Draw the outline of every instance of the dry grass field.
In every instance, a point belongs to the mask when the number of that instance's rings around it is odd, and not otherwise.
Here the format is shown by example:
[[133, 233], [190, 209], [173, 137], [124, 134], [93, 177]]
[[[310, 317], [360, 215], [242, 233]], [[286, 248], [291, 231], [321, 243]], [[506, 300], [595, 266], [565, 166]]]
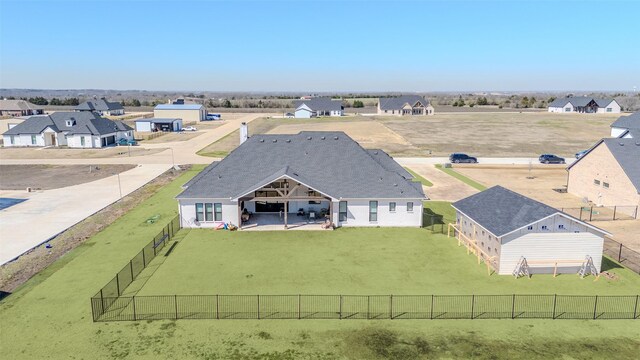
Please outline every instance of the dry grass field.
[[[478, 156], [509, 157], [530, 157], [545, 153], [554, 153], [568, 157], [581, 150], [589, 148], [599, 139], [609, 136], [611, 123], [620, 115], [614, 114], [554, 114], [546, 112], [494, 112], [462, 112], [438, 114], [426, 117], [360, 116], [347, 116], [338, 118], [290, 119], [276, 118], [258, 119], [251, 123], [249, 130], [250, 134], [267, 133], [295, 133], [306, 130], [339, 130], [345, 132], [368, 148], [381, 148], [395, 156], [444, 156], [454, 152], [465, 152]], [[202, 150], [202, 154], [210, 154], [214, 156], [223, 156], [237, 146], [238, 133], [236, 132]]]
[[0, 148], [0, 158], [5, 159], [70, 159], [93, 158], [104, 158], [129, 157], [129, 150], [131, 156], [139, 156], [155, 154], [166, 150], [166, 148], [145, 149], [140, 147], [133, 146], [129, 148], [124, 146], [118, 146], [99, 149], [68, 149], [46, 148]]
[[107, 164], [103, 165], [0, 165], [0, 190], [23, 190], [28, 187], [45, 190], [53, 189], [75, 185], [97, 180], [132, 169], [136, 165], [124, 164], [116, 164], [110, 165]]

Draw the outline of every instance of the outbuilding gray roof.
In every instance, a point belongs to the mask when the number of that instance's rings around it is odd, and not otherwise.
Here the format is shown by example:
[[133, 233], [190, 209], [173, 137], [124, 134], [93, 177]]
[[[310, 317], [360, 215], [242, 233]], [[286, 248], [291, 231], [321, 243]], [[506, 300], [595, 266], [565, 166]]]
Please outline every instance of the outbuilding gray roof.
[[547, 105], [550, 107], [563, 107], [570, 102], [574, 107], [584, 107], [588, 105], [592, 101], [594, 101], [598, 107], [605, 107], [616, 99], [606, 99], [596, 98], [590, 97], [581, 96], [577, 97], [568, 97], [556, 99]]
[[512, 191], [500, 186], [495, 186], [486, 190], [453, 203], [452, 206], [495, 235], [499, 237], [559, 212], [558, 210], [547, 205]]
[[343, 132], [306, 132], [290, 135], [280, 135], [262, 134], [252, 136], [221, 161], [206, 167], [198, 177], [186, 184], [186, 188], [177, 198], [196, 198], [235, 199], [243, 196], [282, 177], [287, 177], [304, 184], [321, 193], [336, 199], [422, 199], [426, 198], [421, 186], [417, 186], [407, 175], [405, 170], [390, 164], [391, 158], [385, 158], [381, 152], [373, 156]]
[[82, 111], [103, 111], [120, 110], [124, 109], [120, 103], [116, 102], [109, 102], [104, 99], [99, 99], [97, 100], [87, 101], [82, 103], [75, 107], [75, 110]]
[[303, 103], [313, 111], [339, 111], [343, 109], [342, 100], [333, 100], [328, 97], [314, 97], [310, 99], [300, 100], [294, 101], [294, 106], [297, 110]]
[[420, 102], [426, 108], [429, 104], [429, 100], [421, 96], [417, 95], [403, 95], [403, 96], [383, 98], [379, 99], [380, 108], [383, 110], [398, 110], [403, 108], [406, 103], [413, 107], [416, 103]]
[[[79, 134], [102, 135], [110, 134], [119, 131], [128, 131], [133, 129], [131, 127], [119, 121], [114, 121], [103, 118], [92, 112], [55, 112], [49, 115], [36, 115], [28, 117], [21, 123], [6, 131], [3, 135], [39, 134], [48, 127], [57, 132], [64, 132], [68, 134]], [[67, 120], [73, 120], [75, 125], [69, 126], [66, 124]]]
[[619, 117], [616, 121], [611, 124], [611, 127], [621, 128], [628, 129], [640, 129], [640, 112], [636, 112], [626, 116]]
[[43, 108], [42, 106], [36, 105], [27, 101], [23, 100], [0, 100], [0, 110], [5, 111], [14, 111], [37, 110], [42, 110]]

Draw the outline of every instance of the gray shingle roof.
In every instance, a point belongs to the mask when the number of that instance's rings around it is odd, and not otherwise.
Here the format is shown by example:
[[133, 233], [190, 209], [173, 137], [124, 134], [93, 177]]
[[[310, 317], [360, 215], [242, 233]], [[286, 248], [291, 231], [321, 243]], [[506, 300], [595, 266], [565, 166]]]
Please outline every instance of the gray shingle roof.
[[82, 103], [75, 107], [75, 110], [82, 111], [102, 111], [119, 110], [124, 109], [120, 103], [116, 102], [109, 102], [104, 99], [99, 99], [97, 100], [87, 101]]
[[611, 124], [611, 127], [630, 129], [640, 129], [640, 112], [636, 112], [626, 116], [619, 117], [616, 121]]
[[7, 111], [13, 111], [36, 110], [42, 110], [43, 108], [42, 106], [36, 105], [24, 100], [0, 100], [0, 110]]
[[[37, 115], [26, 118], [23, 122], [8, 130], [2, 135], [38, 134], [48, 127], [52, 128], [55, 132], [66, 132], [69, 134], [80, 134], [103, 135], [110, 134], [119, 131], [128, 131], [133, 129], [131, 127], [119, 121], [114, 121], [103, 118], [92, 112], [56, 112], [49, 115]], [[66, 125], [66, 120], [74, 120], [75, 124], [70, 127]]]
[[314, 97], [314, 98], [303, 100], [298, 100], [294, 101], [294, 106], [296, 109], [302, 105], [302, 104], [306, 104], [312, 111], [339, 111], [343, 109], [342, 100], [333, 100], [328, 97]]
[[598, 107], [604, 107], [610, 104], [615, 99], [603, 99], [590, 97], [580, 96], [578, 97], [568, 97], [556, 99], [547, 105], [550, 107], [564, 107], [567, 103], [571, 103], [575, 107], [584, 107], [588, 105], [592, 100], [596, 103]]
[[389, 155], [381, 149], [369, 149], [367, 151], [371, 157], [375, 159], [382, 167], [389, 171], [393, 171], [401, 175], [406, 179], [413, 179], [414, 177], [403, 167], [398, 163]]
[[558, 210], [547, 205], [502, 187], [500, 186], [495, 186], [486, 190], [453, 203], [452, 206], [469, 217], [496, 236], [501, 236], [559, 212]]
[[413, 107], [417, 102], [421, 102], [425, 107], [429, 105], [429, 100], [421, 96], [417, 95], [404, 95], [398, 97], [380, 98], [379, 100], [380, 108], [383, 110], [397, 110], [402, 109], [404, 105], [408, 103]]
[[603, 139], [605, 144], [635, 187], [639, 194], [640, 192], [640, 139], [636, 138], [629, 138], [623, 139], [613, 138]]
[[424, 192], [402, 174], [389, 169], [393, 168], [388, 162], [391, 158], [379, 161], [343, 132], [302, 132], [292, 135], [272, 135], [266, 134], [254, 135], [218, 163], [213, 164], [203, 170], [202, 174], [190, 184], [177, 198], [217, 198], [221, 199], [236, 198], [283, 176], [289, 177], [333, 198], [421, 199], [425, 198]]

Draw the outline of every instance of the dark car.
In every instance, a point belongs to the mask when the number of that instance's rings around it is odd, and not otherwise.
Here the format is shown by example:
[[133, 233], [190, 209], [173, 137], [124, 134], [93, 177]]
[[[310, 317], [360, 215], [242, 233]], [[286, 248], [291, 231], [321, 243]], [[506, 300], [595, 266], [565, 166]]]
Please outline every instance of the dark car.
[[565, 159], [552, 154], [544, 154], [539, 157], [539, 161], [540, 163], [549, 164], [565, 164]]
[[458, 153], [454, 153], [449, 156], [449, 158], [450, 162], [455, 163], [478, 163], [477, 158], [466, 155], [468, 154]]

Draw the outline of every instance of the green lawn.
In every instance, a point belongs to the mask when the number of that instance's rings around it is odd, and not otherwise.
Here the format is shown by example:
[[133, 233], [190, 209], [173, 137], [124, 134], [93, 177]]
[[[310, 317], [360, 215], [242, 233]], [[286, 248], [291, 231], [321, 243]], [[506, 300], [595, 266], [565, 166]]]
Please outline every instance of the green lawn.
[[[175, 215], [177, 208], [174, 197], [195, 171], [190, 171], [79, 247], [63, 257], [0, 303], [0, 347], [3, 359], [263, 359], [417, 359], [421, 358], [530, 359], [566, 358], [581, 359], [633, 359], [640, 347], [640, 328], [637, 321], [619, 320], [588, 321], [568, 320], [381, 320], [377, 321], [355, 320], [194, 320], [92, 323], [89, 298], [106, 283]], [[409, 291], [413, 293], [480, 292], [480, 284], [506, 292], [511, 288], [538, 293], [561, 292], [586, 292], [591, 288], [598, 293], [638, 292], [638, 279], [625, 270], [614, 269], [621, 277], [618, 282], [579, 280], [572, 276], [548, 277], [515, 280], [509, 277], [487, 277], [483, 267], [444, 236], [430, 236], [427, 230], [347, 229], [333, 232], [216, 233], [212, 231], [192, 231], [166, 260], [169, 270], [172, 262], [184, 258], [183, 265], [189, 268], [207, 258], [209, 263], [185, 279], [177, 279], [171, 274], [155, 273], [143, 291], [151, 290], [156, 276], [166, 278], [165, 285], [176, 288], [186, 286], [172, 282], [184, 282], [204, 293], [226, 290], [249, 291], [248, 284], [258, 292], [276, 293], [288, 289], [337, 291], [346, 288], [380, 292]], [[159, 214], [161, 221], [149, 225], [144, 220]], [[270, 287], [256, 283], [257, 278], [267, 281]], [[460, 268], [454, 269], [448, 257], [452, 257]], [[210, 268], [217, 268], [222, 272], [214, 275]], [[212, 275], [207, 282], [200, 274]], [[334, 255], [316, 253], [320, 250]], [[470, 278], [460, 279], [461, 273]]]
[[487, 187], [473, 180], [472, 179], [457, 172], [451, 168], [446, 168], [444, 167], [440, 164], [435, 164], [436, 168], [463, 182], [478, 190], [482, 191], [487, 189]]
[[423, 177], [410, 169], [410, 168], [407, 167], [403, 167], [413, 176], [414, 176], [415, 180], [420, 182], [423, 185], [429, 187], [433, 186], [433, 183]]
[[444, 201], [424, 201], [423, 204], [424, 212], [429, 215], [442, 216], [446, 220], [451, 221], [455, 221], [456, 217], [456, 210], [452, 207], [450, 202]]

